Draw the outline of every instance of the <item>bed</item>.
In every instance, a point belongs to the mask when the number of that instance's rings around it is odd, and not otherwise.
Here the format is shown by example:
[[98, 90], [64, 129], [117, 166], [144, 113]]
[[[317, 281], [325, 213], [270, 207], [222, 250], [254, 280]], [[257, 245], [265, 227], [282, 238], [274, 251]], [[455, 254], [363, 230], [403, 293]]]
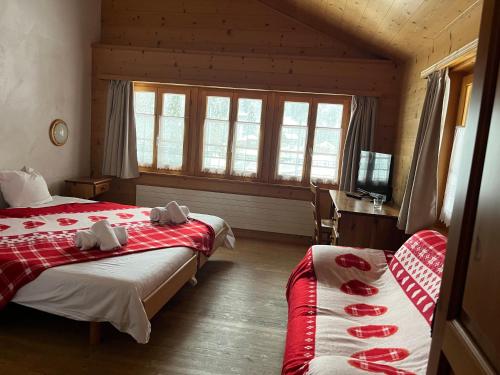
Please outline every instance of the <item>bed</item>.
[[436, 301], [439, 294], [447, 238], [434, 231], [421, 231], [410, 238], [395, 254], [381, 250], [333, 246], [313, 246], [293, 272], [287, 285], [287, 298], [289, 307], [287, 336], [282, 375], [364, 374], [375, 373], [400, 375], [425, 374], [431, 339], [431, 325]]
[[[72, 262], [47, 268], [35, 278], [16, 290], [11, 302], [72, 319], [90, 322], [90, 338], [93, 343], [100, 341], [100, 322], [108, 322], [121, 331], [129, 334], [139, 343], [148, 343], [151, 331], [150, 320], [187, 281], [196, 282], [195, 275], [217, 248], [223, 245], [234, 247], [234, 237], [230, 228], [224, 220], [215, 216], [191, 213], [191, 222], [206, 226], [213, 232], [211, 236], [194, 236], [199, 243], [191, 244], [192, 238], [184, 240], [187, 246], [159, 247], [162, 242], [151, 241], [147, 242], [153, 250], [137, 248], [129, 254], [118, 254], [100, 259]], [[55, 246], [64, 247], [62, 237], [72, 238], [76, 230], [86, 228], [99, 219], [106, 218], [114, 225], [127, 226], [131, 236], [128, 247], [133, 248], [136, 227], [149, 226], [149, 209], [96, 202], [74, 198], [55, 196], [52, 202], [24, 209], [14, 209], [0, 210], [0, 244], [17, 241], [18, 235], [40, 237], [49, 236]], [[92, 254], [102, 255], [95, 249]], [[2, 280], [0, 271], [0, 285]]]

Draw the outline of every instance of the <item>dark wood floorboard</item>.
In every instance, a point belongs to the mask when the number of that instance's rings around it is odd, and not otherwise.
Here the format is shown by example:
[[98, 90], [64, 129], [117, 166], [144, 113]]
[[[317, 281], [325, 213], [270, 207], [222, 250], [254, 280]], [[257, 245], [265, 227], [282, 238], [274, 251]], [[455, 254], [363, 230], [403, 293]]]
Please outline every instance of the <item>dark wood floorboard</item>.
[[147, 345], [139, 345], [129, 336], [119, 332], [109, 325], [105, 327], [103, 344], [96, 346], [88, 346], [88, 325], [12, 304], [0, 312], [0, 374], [72, 374], [145, 375], [170, 374], [175, 375], [280, 374], [286, 329], [287, 306], [285, 296], [285, 285], [291, 271], [305, 253], [307, 246], [246, 239], [239, 239], [236, 250], [220, 249], [198, 274], [198, 284], [195, 288], [187, 285], [153, 318], [151, 340]]

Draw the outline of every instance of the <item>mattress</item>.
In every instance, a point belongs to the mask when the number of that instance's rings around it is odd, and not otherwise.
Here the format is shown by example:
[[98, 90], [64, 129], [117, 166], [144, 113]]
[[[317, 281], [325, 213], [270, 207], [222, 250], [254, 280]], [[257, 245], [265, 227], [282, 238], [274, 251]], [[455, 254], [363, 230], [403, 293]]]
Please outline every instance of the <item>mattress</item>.
[[[130, 334], [138, 343], [148, 343], [151, 327], [142, 303], [145, 298], [196, 254], [188, 247], [173, 247], [86, 262], [63, 265], [45, 270], [34, 280], [19, 289], [12, 301], [25, 306], [76, 320], [109, 322], [119, 330]], [[215, 216], [191, 213], [191, 217], [204, 222], [212, 227], [216, 234], [215, 243], [226, 243], [230, 248], [235, 242], [230, 229], [224, 220]], [[37, 207], [73, 203], [92, 202], [84, 200], [62, 197], [55, 197], [54, 201]]]

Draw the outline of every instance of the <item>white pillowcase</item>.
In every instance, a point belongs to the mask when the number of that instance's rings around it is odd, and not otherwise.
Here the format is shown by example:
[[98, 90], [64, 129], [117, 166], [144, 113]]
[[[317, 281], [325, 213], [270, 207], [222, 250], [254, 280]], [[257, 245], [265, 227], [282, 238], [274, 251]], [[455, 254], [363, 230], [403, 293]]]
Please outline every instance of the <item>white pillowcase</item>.
[[48, 190], [47, 185], [43, 177], [31, 168], [24, 168], [20, 171], [10, 170], [4, 171], [0, 171], [0, 188], [4, 199], [10, 207], [27, 207], [52, 201], [53, 199]]

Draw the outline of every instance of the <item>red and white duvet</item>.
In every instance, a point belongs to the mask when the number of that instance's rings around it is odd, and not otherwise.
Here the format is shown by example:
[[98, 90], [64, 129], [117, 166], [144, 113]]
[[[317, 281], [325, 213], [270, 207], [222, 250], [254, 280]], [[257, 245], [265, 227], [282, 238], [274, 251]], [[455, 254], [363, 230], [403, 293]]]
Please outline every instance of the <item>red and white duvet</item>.
[[313, 246], [291, 275], [287, 289], [289, 308], [288, 332], [282, 373], [287, 375], [354, 374], [367, 374], [371, 373], [400, 375], [425, 373], [430, 345], [430, 327], [435, 304], [439, 291], [447, 239], [435, 231], [422, 231], [411, 237], [395, 255], [380, 250], [330, 246]]
[[[22, 286], [33, 280], [45, 270], [57, 266], [90, 261], [162, 248], [185, 247], [210, 255], [212, 250], [215, 236], [213, 228], [203, 222], [193, 219], [184, 224], [173, 226], [165, 226], [153, 225], [149, 219], [150, 209], [105, 202], [95, 203], [76, 203], [40, 208], [25, 208], [0, 210], [0, 309], [5, 306]], [[119, 250], [104, 252], [94, 249], [83, 251], [74, 246], [74, 236], [77, 230], [89, 228], [94, 222], [106, 219], [113, 225], [126, 227], [129, 235], [128, 244]]]

